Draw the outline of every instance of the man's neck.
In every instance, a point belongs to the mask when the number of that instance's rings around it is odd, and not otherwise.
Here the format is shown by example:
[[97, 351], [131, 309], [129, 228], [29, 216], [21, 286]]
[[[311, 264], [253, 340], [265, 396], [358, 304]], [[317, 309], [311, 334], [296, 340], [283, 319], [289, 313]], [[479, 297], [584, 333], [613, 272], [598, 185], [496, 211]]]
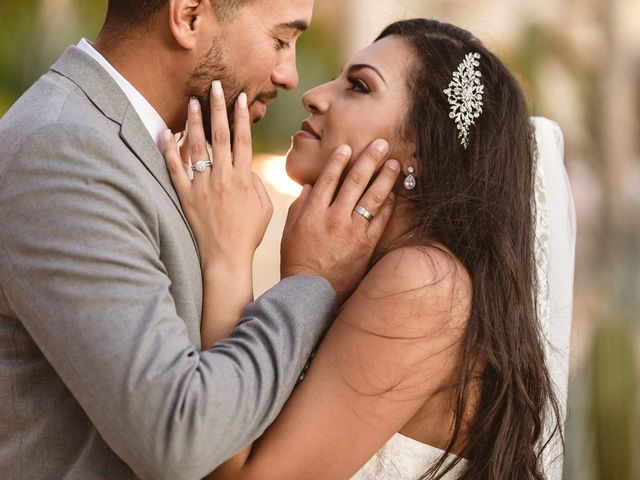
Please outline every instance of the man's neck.
[[101, 35], [96, 41], [93, 46], [149, 103], [158, 113], [172, 131], [179, 131], [183, 129], [186, 121], [186, 99], [182, 99], [182, 93], [177, 85], [180, 85], [180, 81], [172, 76], [172, 71], [166, 67], [167, 61], [162, 57], [161, 48], [150, 48], [150, 41], [133, 42], [111, 41]]

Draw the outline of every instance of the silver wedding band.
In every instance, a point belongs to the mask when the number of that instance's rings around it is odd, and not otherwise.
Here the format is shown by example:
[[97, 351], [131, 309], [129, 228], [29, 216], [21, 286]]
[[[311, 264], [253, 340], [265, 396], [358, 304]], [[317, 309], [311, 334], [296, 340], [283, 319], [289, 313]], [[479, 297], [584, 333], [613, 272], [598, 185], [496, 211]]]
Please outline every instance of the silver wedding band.
[[355, 212], [362, 216], [369, 222], [373, 221], [374, 217], [366, 208], [361, 205], [357, 205], [354, 209], [354, 213]]
[[201, 173], [205, 171], [207, 167], [212, 167], [212, 162], [209, 160], [200, 160], [193, 164], [191, 168], [194, 171]]

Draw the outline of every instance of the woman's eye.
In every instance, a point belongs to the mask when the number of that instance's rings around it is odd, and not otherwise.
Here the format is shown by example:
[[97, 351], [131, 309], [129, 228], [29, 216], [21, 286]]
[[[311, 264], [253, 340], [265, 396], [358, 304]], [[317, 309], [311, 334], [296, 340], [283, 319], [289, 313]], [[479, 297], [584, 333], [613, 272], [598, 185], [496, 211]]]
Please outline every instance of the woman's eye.
[[363, 81], [358, 79], [354, 77], [347, 77], [348, 82], [352, 86], [350, 86], [349, 90], [357, 93], [361, 93], [366, 94], [370, 93], [370, 89], [369, 88]]

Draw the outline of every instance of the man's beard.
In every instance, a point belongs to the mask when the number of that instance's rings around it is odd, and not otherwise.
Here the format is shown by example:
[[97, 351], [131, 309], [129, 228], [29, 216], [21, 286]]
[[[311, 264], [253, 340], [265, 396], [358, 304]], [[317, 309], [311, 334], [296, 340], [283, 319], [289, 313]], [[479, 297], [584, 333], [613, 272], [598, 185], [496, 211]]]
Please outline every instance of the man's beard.
[[191, 75], [186, 87], [186, 94], [188, 98], [195, 97], [200, 101], [204, 130], [207, 141], [211, 144], [211, 136], [210, 93], [212, 81], [217, 80], [221, 82], [224, 90], [230, 129], [233, 130], [233, 121], [236, 101], [242, 90], [237, 79], [231, 72], [226, 62], [222, 45], [220, 39], [216, 39], [210, 49], [202, 58], [198, 66]]
[[[211, 144], [210, 91], [212, 81], [217, 80], [221, 82], [224, 90], [230, 129], [232, 134], [230, 139], [233, 139], [233, 124], [235, 108], [238, 96], [246, 89], [241, 86], [240, 82], [229, 66], [225, 57], [222, 40], [218, 38], [213, 43], [211, 48], [202, 58], [198, 66], [192, 74], [186, 86], [186, 94], [188, 98], [194, 97], [198, 99], [201, 106], [204, 129], [207, 140]], [[279, 93], [276, 88], [272, 91], [265, 91], [258, 93], [254, 99], [249, 99], [249, 109], [257, 101], [267, 101], [274, 100]]]

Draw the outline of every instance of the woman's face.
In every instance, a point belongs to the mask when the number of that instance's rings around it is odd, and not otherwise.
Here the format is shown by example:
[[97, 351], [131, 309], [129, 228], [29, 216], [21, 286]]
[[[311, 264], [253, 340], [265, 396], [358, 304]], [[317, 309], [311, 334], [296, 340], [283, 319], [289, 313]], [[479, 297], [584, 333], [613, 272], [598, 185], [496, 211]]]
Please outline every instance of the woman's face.
[[404, 167], [412, 154], [410, 147], [401, 138], [400, 129], [409, 105], [409, 94], [406, 84], [406, 71], [414, 56], [408, 45], [399, 36], [392, 36], [382, 39], [356, 54], [348, 63], [338, 78], [306, 93], [302, 100], [305, 107], [311, 114], [303, 123], [302, 129], [293, 136], [292, 147], [287, 158], [287, 174], [300, 184], [314, 184], [331, 154], [341, 145], [346, 144], [352, 147], [354, 160], [375, 139], [382, 138], [390, 142], [390, 158], [398, 159]]

